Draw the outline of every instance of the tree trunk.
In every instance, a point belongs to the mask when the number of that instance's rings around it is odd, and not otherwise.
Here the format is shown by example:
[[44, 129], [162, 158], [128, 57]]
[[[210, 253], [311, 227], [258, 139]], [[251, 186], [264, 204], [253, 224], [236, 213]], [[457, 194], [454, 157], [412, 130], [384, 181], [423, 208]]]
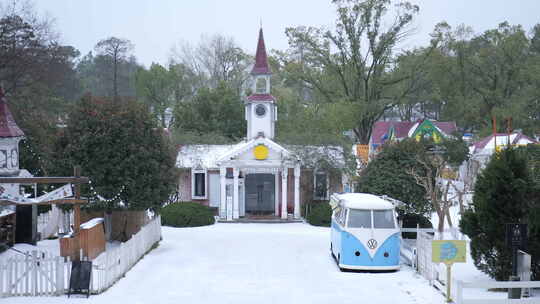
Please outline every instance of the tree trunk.
[[114, 101], [117, 101], [118, 96], [117, 79], [117, 59], [115, 55], [113, 67], [114, 69], [113, 74], [114, 72], [113, 79], [113, 87]]
[[444, 231], [444, 226], [445, 214], [444, 210], [438, 209], [437, 212], [438, 220], [439, 218], [438, 229], [439, 233], [441, 233], [441, 235]]
[[449, 207], [446, 207], [445, 210], [446, 217], [448, 224], [450, 228], [454, 226], [453, 225], [449, 210]]

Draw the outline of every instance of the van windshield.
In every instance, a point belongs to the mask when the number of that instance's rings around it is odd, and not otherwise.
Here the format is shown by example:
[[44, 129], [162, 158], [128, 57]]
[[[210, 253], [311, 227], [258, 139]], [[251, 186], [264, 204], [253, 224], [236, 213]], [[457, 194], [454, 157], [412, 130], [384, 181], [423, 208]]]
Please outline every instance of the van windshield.
[[348, 224], [347, 226], [351, 228], [370, 228], [372, 227], [371, 220], [371, 210], [360, 210], [350, 209], [349, 212]]
[[395, 224], [393, 211], [391, 210], [374, 210], [373, 212], [374, 228], [385, 229], [391, 229], [395, 228]]

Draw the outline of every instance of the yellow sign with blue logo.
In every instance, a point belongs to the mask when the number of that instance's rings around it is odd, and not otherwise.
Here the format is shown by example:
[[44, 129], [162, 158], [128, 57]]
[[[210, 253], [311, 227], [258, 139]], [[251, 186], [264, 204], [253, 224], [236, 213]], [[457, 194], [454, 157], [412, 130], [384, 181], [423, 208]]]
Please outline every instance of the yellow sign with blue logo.
[[433, 240], [432, 243], [432, 262], [439, 263], [441, 262], [449, 264], [454, 263], [466, 263], [466, 241], [462, 240]]
[[256, 160], [266, 160], [269, 154], [269, 149], [265, 145], [259, 144], [261, 145], [258, 145], [253, 149], [253, 153]]

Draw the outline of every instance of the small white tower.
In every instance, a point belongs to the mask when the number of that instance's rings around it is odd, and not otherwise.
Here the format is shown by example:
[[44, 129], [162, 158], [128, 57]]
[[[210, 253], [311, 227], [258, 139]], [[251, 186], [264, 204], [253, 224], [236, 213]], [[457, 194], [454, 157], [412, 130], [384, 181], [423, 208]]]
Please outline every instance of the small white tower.
[[[7, 105], [3, 90], [0, 86], [0, 176], [7, 177], [19, 176], [19, 141], [24, 138], [24, 133], [17, 125]], [[0, 196], [8, 197], [7, 196], [15, 197], [19, 196], [19, 184], [2, 184], [0, 187]]]
[[270, 85], [271, 73], [268, 63], [262, 28], [260, 28], [258, 42], [255, 60], [255, 64], [251, 72], [253, 79], [253, 94], [247, 97], [245, 104], [245, 115], [247, 122], [247, 139], [250, 140], [261, 136], [273, 139], [275, 134], [275, 123], [277, 120], [277, 107], [275, 103], [275, 99], [270, 93], [271, 83]]

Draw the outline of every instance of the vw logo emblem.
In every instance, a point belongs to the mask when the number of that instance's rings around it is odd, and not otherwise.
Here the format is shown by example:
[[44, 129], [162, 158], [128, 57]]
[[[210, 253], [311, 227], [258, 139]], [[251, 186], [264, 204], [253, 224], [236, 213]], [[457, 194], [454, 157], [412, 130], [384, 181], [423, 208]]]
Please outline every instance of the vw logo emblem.
[[375, 249], [377, 246], [377, 241], [374, 239], [370, 239], [367, 243], [368, 248], [371, 249]]

